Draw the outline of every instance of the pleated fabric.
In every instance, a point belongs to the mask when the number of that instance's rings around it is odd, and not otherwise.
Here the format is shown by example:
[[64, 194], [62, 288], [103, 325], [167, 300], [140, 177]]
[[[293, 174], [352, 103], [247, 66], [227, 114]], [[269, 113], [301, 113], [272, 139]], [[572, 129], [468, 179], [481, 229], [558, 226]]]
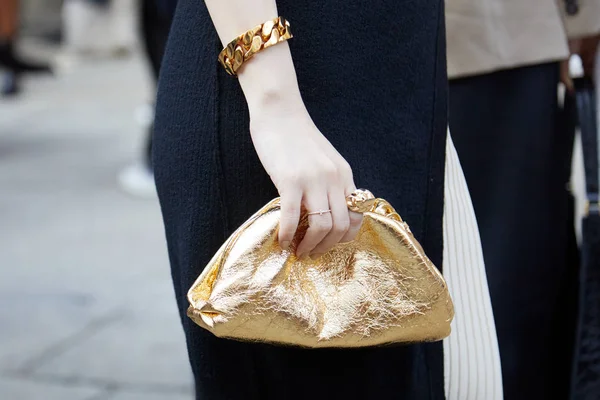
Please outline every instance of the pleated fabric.
[[455, 318], [452, 324], [452, 334], [444, 342], [444, 361], [445, 391], [447, 400], [503, 400], [502, 376], [499, 351], [478, 226], [463, 171], [449, 133], [446, 148], [445, 195], [443, 232], [444, 236], [443, 272], [455, 305]]

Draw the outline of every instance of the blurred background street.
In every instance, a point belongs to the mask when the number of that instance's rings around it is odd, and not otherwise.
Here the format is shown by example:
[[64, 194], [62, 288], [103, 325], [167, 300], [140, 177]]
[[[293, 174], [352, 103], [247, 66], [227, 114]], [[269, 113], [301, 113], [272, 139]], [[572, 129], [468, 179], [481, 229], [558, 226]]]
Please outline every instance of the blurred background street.
[[[160, 211], [155, 197], [135, 198], [119, 188], [117, 177], [124, 168], [138, 158], [146, 131], [144, 106], [152, 100], [153, 85], [139, 50], [128, 57], [66, 60], [53, 77], [28, 77], [23, 82], [23, 91], [18, 97], [0, 100], [0, 400], [133, 400], [192, 399], [192, 391], [183, 335], [174, 303]], [[23, 39], [20, 44], [23, 53], [57, 59], [59, 47]]]
[[[185, 341], [174, 299], [162, 221], [154, 187], [150, 151], [156, 81], [172, 17], [174, 0], [0, 0], [0, 55], [0, 400], [192, 400], [192, 378], [187, 358]], [[577, 137], [573, 161], [573, 175], [570, 184], [576, 196], [576, 223], [578, 236], [585, 202], [581, 145]], [[500, 108], [497, 115], [484, 123], [493, 128], [499, 118], [511, 120], [522, 111]], [[506, 90], [504, 104], [509, 106], [520, 82], [511, 90]], [[492, 242], [512, 244], [510, 236], [504, 233]], [[518, 119], [517, 129], [528, 129], [528, 118]], [[475, 84], [473, 93], [496, 97]], [[555, 171], [539, 182], [542, 193]], [[532, 121], [545, 121], [546, 116], [533, 116]], [[518, 218], [536, 214], [531, 208]], [[547, 167], [559, 161], [535, 163]], [[555, 218], [555, 212], [539, 218]], [[564, 94], [564, 87], [559, 87], [560, 99]]]

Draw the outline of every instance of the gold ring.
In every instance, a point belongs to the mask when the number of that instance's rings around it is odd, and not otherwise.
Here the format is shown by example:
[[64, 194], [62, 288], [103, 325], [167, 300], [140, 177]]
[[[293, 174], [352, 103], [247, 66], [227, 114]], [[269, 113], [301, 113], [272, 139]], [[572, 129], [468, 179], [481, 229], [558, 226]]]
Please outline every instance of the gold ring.
[[331, 210], [329, 209], [325, 210], [323, 210], [312, 212], [307, 213], [307, 215], [322, 215], [327, 213], [331, 213]]

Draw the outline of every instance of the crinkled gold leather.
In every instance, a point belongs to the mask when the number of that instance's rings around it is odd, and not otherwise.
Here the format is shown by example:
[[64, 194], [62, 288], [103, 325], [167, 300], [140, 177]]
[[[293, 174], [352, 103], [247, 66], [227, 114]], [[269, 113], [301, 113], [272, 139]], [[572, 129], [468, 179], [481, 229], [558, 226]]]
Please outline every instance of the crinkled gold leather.
[[338, 245], [317, 260], [300, 260], [295, 257], [295, 245], [300, 242], [307, 228], [307, 219], [303, 216], [297, 234], [289, 251], [281, 250], [277, 238], [280, 209], [279, 199], [273, 200], [242, 225], [221, 247], [188, 292], [189, 307], [188, 314], [198, 325], [223, 338], [316, 348], [323, 347], [362, 347], [398, 343], [409, 343], [441, 340], [450, 334], [450, 323], [453, 317], [453, 304], [443, 277], [425, 254], [408, 227], [387, 201], [370, 196], [354, 198], [348, 201], [349, 209], [365, 213], [358, 237], [352, 242]]

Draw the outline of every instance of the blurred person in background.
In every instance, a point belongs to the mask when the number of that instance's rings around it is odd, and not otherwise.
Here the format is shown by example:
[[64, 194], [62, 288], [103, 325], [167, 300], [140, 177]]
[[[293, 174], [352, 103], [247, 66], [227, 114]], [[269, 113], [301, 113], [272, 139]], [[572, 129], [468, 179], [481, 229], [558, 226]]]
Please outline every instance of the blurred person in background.
[[[502, 363], [505, 399], [510, 400], [557, 398], [568, 399], [575, 316], [573, 283], [578, 264], [573, 219], [573, 204], [567, 185], [569, 181], [573, 139], [563, 125], [566, 118], [561, 113], [558, 98], [558, 86], [561, 79], [560, 62], [569, 56], [566, 31], [570, 37], [585, 38], [600, 33], [600, 0], [579, 0], [579, 13], [575, 16], [566, 15], [567, 2], [552, 0], [446, 0], [448, 53], [450, 129], [464, 170], [478, 220], [496, 323]], [[593, 54], [584, 58], [592, 58], [596, 47], [587, 45], [584, 50]]]
[[138, 5], [141, 0], [64, 0], [62, 9], [63, 21], [63, 48], [58, 61], [68, 67], [82, 58], [117, 58], [131, 55], [137, 46], [136, 23]]
[[0, 0], [0, 67], [6, 70], [6, 74], [0, 92], [5, 96], [17, 94], [20, 90], [19, 82], [22, 75], [29, 73], [49, 73], [51, 70], [48, 64], [40, 64], [25, 60], [16, 54], [15, 47], [15, 42], [17, 38], [19, 27], [19, 0]]
[[[161, 64], [177, 0], [140, 0], [140, 30], [143, 47], [151, 72], [154, 84], [157, 84]], [[128, 167], [120, 174], [119, 179], [121, 186], [127, 191], [132, 194], [144, 197], [155, 196], [155, 189], [151, 155], [154, 124], [152, 121], [145, 137], [144, 149], [142, 155], [142, 161]]]

